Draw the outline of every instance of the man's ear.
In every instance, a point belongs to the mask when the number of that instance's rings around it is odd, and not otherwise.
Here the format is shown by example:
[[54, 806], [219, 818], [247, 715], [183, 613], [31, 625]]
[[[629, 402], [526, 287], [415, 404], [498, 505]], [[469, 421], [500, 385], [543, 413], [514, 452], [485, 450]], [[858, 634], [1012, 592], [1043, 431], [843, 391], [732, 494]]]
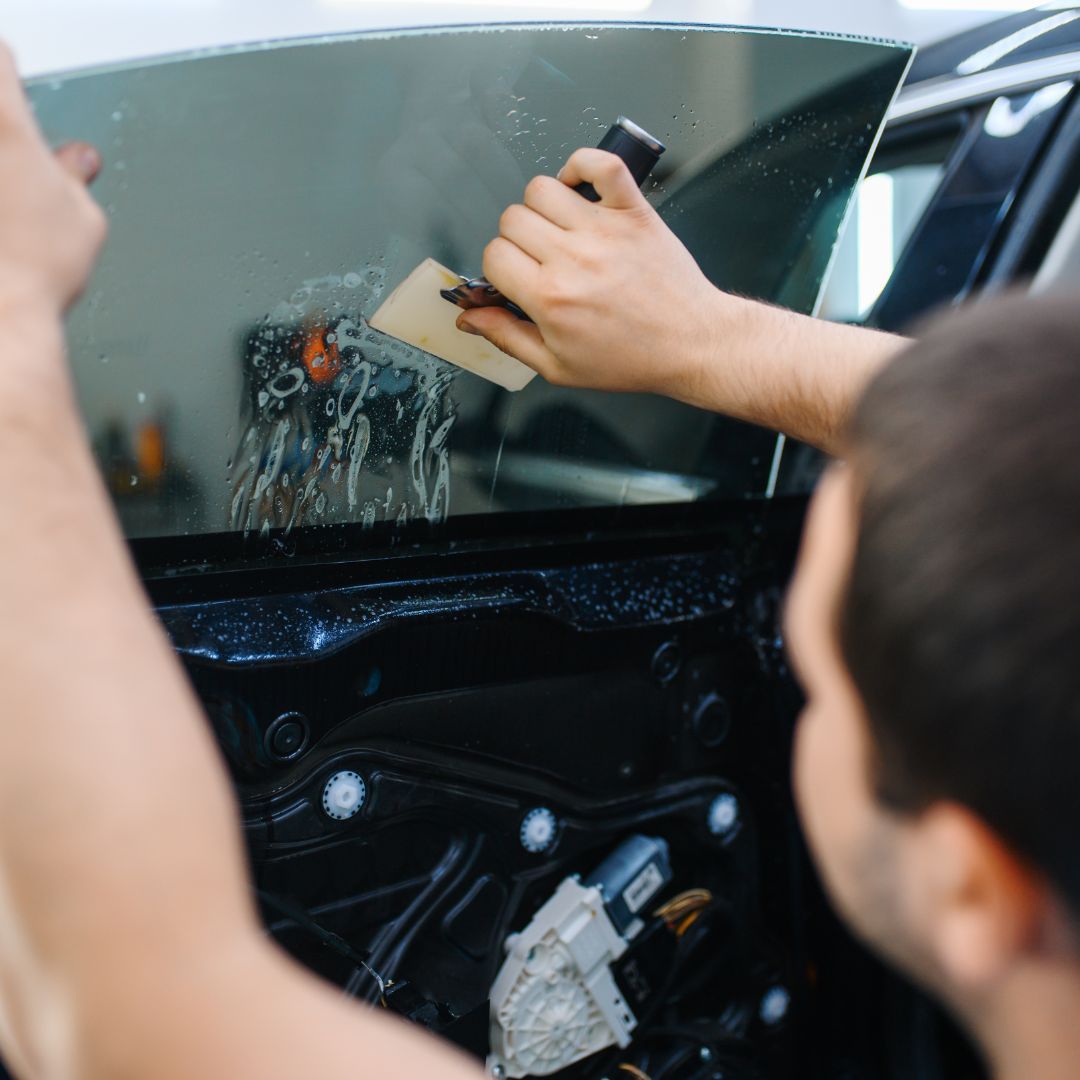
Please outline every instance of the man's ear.
[[1048, 895], [1042, 882], [977, 815], [954, 803], [943, 802], [932, 806], [920, 816], [911, 840], [911, 872], [919, 875], [921, 883], [917, 917], [936, 964], [951, 984], [976, 991], [997, 981], [1022, 954], [1037, 947]]

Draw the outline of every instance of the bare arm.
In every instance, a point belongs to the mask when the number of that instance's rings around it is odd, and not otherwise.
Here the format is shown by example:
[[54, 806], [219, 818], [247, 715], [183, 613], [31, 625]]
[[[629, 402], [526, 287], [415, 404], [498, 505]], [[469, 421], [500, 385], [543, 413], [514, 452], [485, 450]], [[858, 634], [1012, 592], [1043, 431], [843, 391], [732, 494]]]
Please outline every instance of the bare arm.
[[[459, 327], [483, 334], [557, 384], [604, 389], [655, 392], [778, 430], [835, 453], [847, 418], [865, 383], [883, 362], [904, 346], [904, 340], [887, 334], [831, 324], [723, 293], [710, 284], [682, 245], [646, 201], [620, 160], [612, 155], [592, 149], [575, 152], [558, 180], [541, 176], [528, 184], [523, 205], [510, 206], [500, 221], [500, 236], [485, 249], [484, 272], [492, 282], [529, 312], [536, 325], [521, 322], [499, 308], [473, 310], [459, 318]], [[585, 179], [592, 182], [603, 199], [591, 204], [570, 189]]]
[[358, 1007], [287, 959], [265, 938], [250, 900], [236, 807], [207, 724], [136, 578], [82, 432], [64, 361], [60, 315], [81, 288], [104, 234], [104, 221], [83, 185], [97, 167], [90, 148], [73, 147], [52, 158], [31, 121], [9, 57], [0, 56], [0, 459], [5, 463], [4, 512], [0, 517], [0, 683], [6, 691], [0, 727], [0, 1039], [4, 1056], [23, 1077], [137, 1078], [353, 1076], [469, 1077], [475, 1070], [417, 1030]]

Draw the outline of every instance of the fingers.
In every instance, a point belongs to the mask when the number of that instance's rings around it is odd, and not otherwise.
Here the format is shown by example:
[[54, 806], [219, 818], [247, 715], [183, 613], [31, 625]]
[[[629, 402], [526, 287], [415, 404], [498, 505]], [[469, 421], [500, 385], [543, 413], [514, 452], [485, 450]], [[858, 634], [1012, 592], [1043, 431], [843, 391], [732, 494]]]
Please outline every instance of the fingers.
[[536, 284], [540, 269], [539, 263], [513, 243], [503, 237], [498, 237], [485, 248], [483, 260], [483, 275], [505, 296], [516, 302], [527, 311], [530, 299], [535, 295]]
[[90, 184], [100, 173], [102, 163], [100, 154], [92, 145], [82, 142], [73, 142], [65, 145], [56, 151], [55, 157], [60, 166], [75, 179], [84, 184]]
[[13, 53], [3, 40], [0, 40], [0, 111], [6, 114], [10, 106], [16, 103], [21, 103], [22, 94]]
[[[32, 132], [36, 139], [41, 139], [19, 79], [13, 54], [4, 42], [0, 40], [0, 119]], [[96, 149], [87, 143], [74, 142], [66, 145], [56, 152], [56, 160], [69, 175], [84, 184], [89, 184], [101, 170], [101, 158]]]
[[647, 204], [642, 194], [625, 164], [617, 155], [594, 148], [584, 148], [576, 151], [568, 160], [559, 175], [559, 180], [570, 189], [585, 181], [591, 183], [601, 198], [601, 205], [615, 209], [631, 209]]
[[565, 231], [537, 212], [519, 204], [510, 206], [502, 215], [499, 224], [499, 234], [540, 263], [556, 254]]
[[556, 359], [544, 343], [541, 333], [535, 325], [518, 318], [503, 307], [472, 308], [458, 317], [457, 324], [459, 329], [482, 336], [504, 352], [518, 359], [543, 375], [553, 370]]
[[588, 202], [564, 183], [550, 176], [535, 176], [525, 188], [524, 204], [557, 226], [567, 229], [583, 226], [595, 217], [595, 204]]
[[0, 126], [10, 131], [36, 131], [29, 104], [23, 90], [16, 66], [14, 55], [6, 44], [0, 39]]

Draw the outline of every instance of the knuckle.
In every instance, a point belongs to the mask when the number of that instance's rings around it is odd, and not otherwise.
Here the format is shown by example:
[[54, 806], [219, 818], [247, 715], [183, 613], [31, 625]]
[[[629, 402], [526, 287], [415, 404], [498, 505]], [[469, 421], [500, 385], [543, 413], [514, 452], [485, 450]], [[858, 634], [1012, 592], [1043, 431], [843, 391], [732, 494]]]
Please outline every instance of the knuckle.
[[502, 246], [505, 242], [500, 236], [493, 240], [485, 247], [482, 258], [482, 268], [485, 276], [490, 280], [497, 270], [499, 255]]
[[563, 367], [559, 363], [551, 366], [549, 370], [543, 374], [547, 382], [557, 387], [562, 387], [569, 386], [571, 381]]
[[530, 200], [534, 201], [542, 197], [544, 191], [547, 184], [553, 179], [542, 175], [537, 175], [532, 178], [525, 187], [525, 197], [527, 205]]
[[570, 255], [574, 264], [587, 275], [592, 275], [606, 268], [610, 260], [610, 252], [605, 246], [597, 242], [590, 236], [584, 236], [575, 239]]
[[574, 293], [558, 275], [546, 275], [540, 284], [539, 289], [540, 300], [546, 312], [550, 314], [561, 314], [573, 305]]
[[499, 231], [502, 232], [513, 229], [516, 222], [520, 222], [521, 211], [525, 208], [517, 204], [512, 204], [504, 210], [500, 216], [499, 223]]
[[630, 224], [638, 228], [651, 228], [658, 220], [658, 216], [654, 208], [645, 199], [642, 194], [640, 201], [635, 205], [628, 208], [624, 211]]
[[597, 163], [596, 171], [600, 177], [608, 179], [613, 179], [618, 176], [624, 171], [626, 167], [622, 160], [617, 155], [604, 151], [599, 159]]

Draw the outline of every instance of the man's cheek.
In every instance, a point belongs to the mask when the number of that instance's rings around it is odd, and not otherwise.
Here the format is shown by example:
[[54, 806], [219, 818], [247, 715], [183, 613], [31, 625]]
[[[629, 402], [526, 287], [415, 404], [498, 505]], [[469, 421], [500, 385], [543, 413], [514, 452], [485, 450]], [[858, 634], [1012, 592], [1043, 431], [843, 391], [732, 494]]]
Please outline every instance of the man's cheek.
[[844, 863], [844, 851], [849, 846], [850, 806], [846, 807], [835, 752], [835, 739], [830, 739], [828, 719], [808, 704], [800, 716], [795, 733], [793, 769], [794, 790], [801, 821], [812, 855], [829, 889], [835, 894], [843, 885], [841, 869]]
[[800, 714], [795, 730], [793, 750], [793, 786], [796, 803], [803, 826], [812, 847], [816, 848], [819, 812], [818, 802], [823, 796], [824, 777], [820, 775], [817, 747], [819, 736], [820, 719], [814, 715], [812, 707], [807, 705]]

